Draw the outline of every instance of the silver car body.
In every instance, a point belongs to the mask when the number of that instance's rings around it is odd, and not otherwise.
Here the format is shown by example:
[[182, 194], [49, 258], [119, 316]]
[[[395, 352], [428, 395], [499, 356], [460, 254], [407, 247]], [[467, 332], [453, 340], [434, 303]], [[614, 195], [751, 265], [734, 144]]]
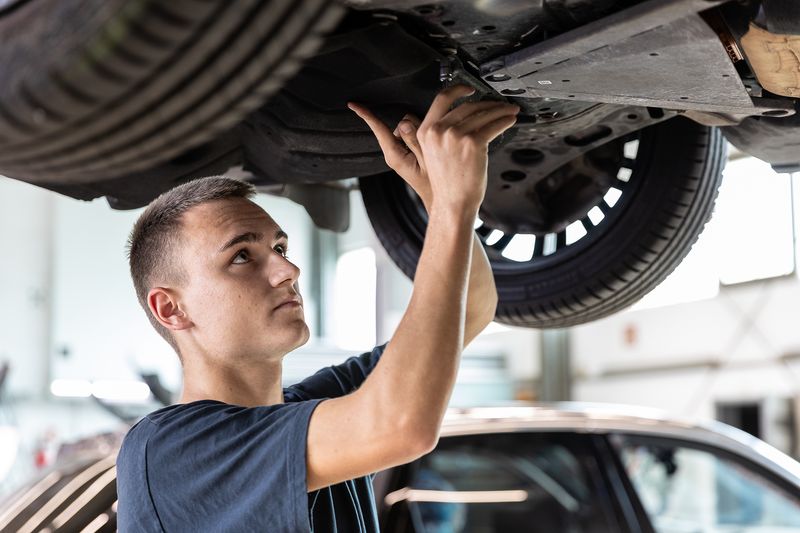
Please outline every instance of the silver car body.
[[529, 431], [544, 432], [568, 432], [610, 434], [618, 433], [675, 439], [728, 452], [751, 462], [790, 482], [800, 491], [800, 463], [760, 439], [729, 425], [714, 421], [681, 419], [658, 410], [624, 405], [561, 402], [549, 404], [510, 404], [506, 406], [499, 406], [449, 410], [442, 427], [441, 437], [464, 435]]

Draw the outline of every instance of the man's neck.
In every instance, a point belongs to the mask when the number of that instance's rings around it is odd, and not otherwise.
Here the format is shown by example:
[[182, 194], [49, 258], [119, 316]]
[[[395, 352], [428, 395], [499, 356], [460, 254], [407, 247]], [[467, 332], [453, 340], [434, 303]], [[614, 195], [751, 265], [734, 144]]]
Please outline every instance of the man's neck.
[[183, 377], [183, 391], [178, 404], [207, 399], [217, 400], [225, 403], [250, 407], [283, 403], [282, 372], [282, 364], [280, 360], [233, 365], [224, 365], [202, 358], [191, 360], [184, 360]]

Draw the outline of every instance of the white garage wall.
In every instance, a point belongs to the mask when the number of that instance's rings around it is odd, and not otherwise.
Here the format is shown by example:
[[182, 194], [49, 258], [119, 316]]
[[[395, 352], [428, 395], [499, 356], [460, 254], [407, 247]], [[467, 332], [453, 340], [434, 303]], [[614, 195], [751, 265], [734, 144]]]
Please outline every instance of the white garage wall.
[[756, 400], [772, 397], [794, 397], [800, 394], [800, 283], [796, 276], [723, 288], [715, 299], [620, 314], [572, 329], [573, 368], [576, 379], [574, 390], [577, 400], [608, 401], [653, 406], [677, 413], [713, 417], [715, 401]]
[[43, 395], [47, 388], [47, 357], [50, 337], [51, 261], [50, 255], [52, 194], [39, 188], [0, 176], [0, 271], [0, 362], [7, 359], [11, 365], [8, 386], [9, 395], [26, 397]]
[[135, 379], [138, 357], [160, 359], [157, 368], [174, 373], [174, 356], [167, 344], [152, 329], [136, 299], [130, 279], [124, 246], [130, 229], [141, 211], [112, 211], [103, 199], [88, 203], [60, 196], [54, 198], [54, 272], [52, 373], [54, 379]]

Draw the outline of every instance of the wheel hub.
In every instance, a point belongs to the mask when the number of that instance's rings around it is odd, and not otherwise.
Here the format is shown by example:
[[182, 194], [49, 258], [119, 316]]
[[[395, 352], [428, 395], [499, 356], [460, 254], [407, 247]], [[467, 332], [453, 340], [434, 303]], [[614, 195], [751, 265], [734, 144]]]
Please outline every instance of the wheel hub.
[[489, 225], [505, 233], [542, 235], [561, 232], [571, 223], [584, 217], [593, 206], [598, 205], [616, 179], [617, 173], [624, 159], [621, 141], [616, 140], [579, 156], [546, 175], [538, 178], [524, 171], [528, 168], [534, 167], [545, 158], [545, 154], [535, 148], [520, 148], [508, 146], [492, 154], [486, 195], [480, 211], [480, 218]]

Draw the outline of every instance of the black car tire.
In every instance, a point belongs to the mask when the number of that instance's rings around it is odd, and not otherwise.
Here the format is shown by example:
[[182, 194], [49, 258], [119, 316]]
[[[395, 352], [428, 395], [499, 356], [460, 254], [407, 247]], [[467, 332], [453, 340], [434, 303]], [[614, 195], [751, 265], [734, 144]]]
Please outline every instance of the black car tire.
[[[640, 131], [638, 153], [631, 169], [628, 187], [618, 203], [587, 237], [551, 255], [523, 264], [511, 265], [491, 259], [499, 299], [496, 320], [501, 323], [525, 327], [548, 328], [572, 326], [604, 317], [630, 306], [654, 288], [674, 270], [688, 253], [711, 216], [726, 157], [725, 145], [719, 131], [678, 117]], [[360, 179], [360, 187], [367, 212], [377, 236], [392, 259], [405, 274], [412, 278], [422, 249], [426, 219], [418, 201], [398, 175], [390, 173]]]
[[321, 44], [323, 34], [337, 23], [344, 10], [328, 0], [175, 0], [168, 2], [153, 0], [19, 0], [7, 2], [0, 11], [0, 70], [4, 78], [0, 88], [0, 173], [39, 184], [72, 184], [96, 182], [147, 169], [175, 157], [232, 127], [274, 93]]

